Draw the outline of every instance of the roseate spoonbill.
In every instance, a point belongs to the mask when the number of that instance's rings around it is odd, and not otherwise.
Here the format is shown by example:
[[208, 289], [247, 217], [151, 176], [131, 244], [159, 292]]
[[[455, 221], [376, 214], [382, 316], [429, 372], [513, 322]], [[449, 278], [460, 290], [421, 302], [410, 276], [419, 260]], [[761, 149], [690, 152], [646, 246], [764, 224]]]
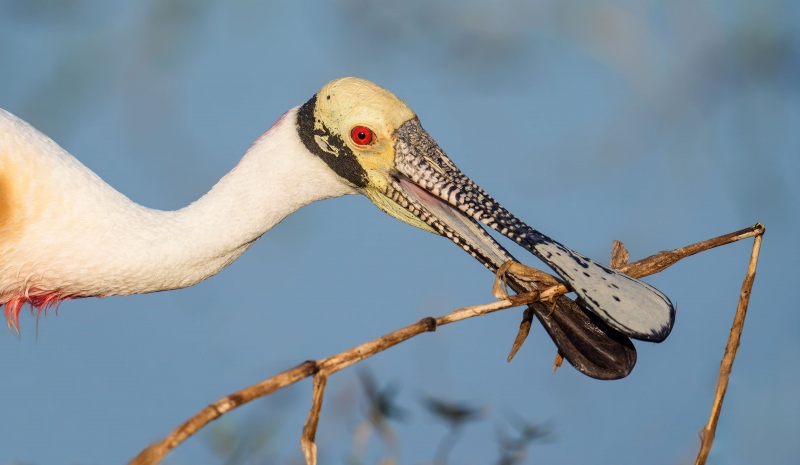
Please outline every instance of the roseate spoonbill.
[[[4, 304], [9, 327], [18, 332], [20, 308], [27, 303], [39, 311], [64, 299], [154, 292], [190, 286], [217, 273], [236, 259], [265, 232], [295, 210], [314, 201], [355, 193], [365, 194], [381, 211], [419, 228], [448, 238], [493, 271], [512, 257], [480, 225], [489, 226], [540, 258], [578, 295], [587, 312], [580, 324], [590, 339], [578, 343], [578, 355], [553, 332], [569, 318], [546, 328], [560, 349], [578, 369], [596, 377], [617, 377], [628, 374], [614, 367], [607, 373], [583, 367], [580, 352], [592, 352], [591, 333], [599, 331], [633, 351], [626, 337], [661, 342], [673, 327], [675, 309], [667, 297], [649, 285], [613, 270], [563, 246], [519, 220], [461, 172], [422, 127], [418, 118], [402, 100], [374, 83], [354, 78], [342, 78], [328, 83], [306, 103], [288, 111], [251, 146], [238, 165], [197, 201], [178, 211], [160, 211], [140, 206], [122, 195], [43, 134], [10, 113], [0, 109], [0, 304]], [[539, 311], [539, 319], [550, 318]]]

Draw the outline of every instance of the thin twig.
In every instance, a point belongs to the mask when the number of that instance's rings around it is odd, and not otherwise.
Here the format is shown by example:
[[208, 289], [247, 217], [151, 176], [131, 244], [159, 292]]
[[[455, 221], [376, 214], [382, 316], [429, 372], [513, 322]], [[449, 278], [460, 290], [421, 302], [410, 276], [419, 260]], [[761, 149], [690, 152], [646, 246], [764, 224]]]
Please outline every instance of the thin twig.
[[755, 237], [747, 273], [742, 286], [735, 316], [724, 354], [721, 363], [717, 386], [709, 420], [700, 434], [701, 446], [695, 465], [705, 465], [713, 443], [717, 424], [726, 392], [734, 360], [739, 346], [753, 284], [755, 279], [756, 269], [761, 243], [763, 231]]
[[[434, 331], [439, 326], [513, 307], [540, 301], [549, 301], [569, 291], [566, 287], [560, 284], [537, 291], [509, 296], [508, 298], [485, 304], [461, 308], [438, 318], [425, 318], [416, 323], [322, 360], [310, 361], [227, 396], [206, 407], [181, 425], [162, 440], [149, 446], [130, 462], [131, 465], [151, 465], [159, 463], [169, 452], [208, 423], [229, 411], [258, 398], [265, 396], [320, 372], [330, 375], [375, 354], [424, 332]], [[746, 238], [762, 234], [764, 229], [760, 223], [746, 229], [671, 251], [663, 252], [627, 265], [621, 270], [634, 277], [641, 277], [661, 271], [681, 259], [708, 249]]]
[[317, 461], [317, 448], [315, 442], [315, 436], [321, 410], [323, 398], [328, 376], [326, 372], [320, 372], [313, 377], [313, 384], [312, 405], [305, 423], [301, 437], [301, 447], [308, 465], [316, 465]]
[[612, 251], [610, 263], [610, 267], [613, 269], [619, 269], [626, 265], [630, 257], [629, 253], [622, 242], [615, 239], [612, 244]]
[[[682, 259], [710, 249], [751, 237], [763, 235], [764, 226], [758, 223], [748, 228], [670, 251], [663, 251], [659, 253], [621, 267], [619, 271], [635, 278], [645, 277], [662, 271]], [[569, 290], [563, 285], [552, 286], [542, 291], [538, 300], [549, 301], [560, 295], [567, 293]], [[516, 297], [525, 295], [521, 294]]]
[[682, 259], [710, 249], [751, 237], [764, 235], [765, 227], [760, 222], [748, 228], [670, 251], [663, 251], [657, 254], [627, 265], [618, 270], [633, 277], [638, 278], [654, 274], [663, 270]]
[[533, 308], [527, 307], [523, 313], [523, 317], [516, 337], [513, 343], [509, 354], [507, 358], [507, 362], [511, 361], [519, 350], [529, 334], [534, 316]]
[[[255, 384], [223, 398], [205, 408], [178, 427], [164, 439], [146, 448], [129, 463], [133, 465], [149, 465], [158, 463], [173, 449], [208, 423], [225, 413], [253, 400], [267, 395], [307, 377], [315, 375], [320, 372], [331, 374], [341, 370], [367, 357], [389, 348], [420, 333], [435, 330], [438, 322], [432, 318], [425, 318], [416, 323], [333, 356], [317, 361], [308, 361], [297, 367]], [[480, 306], [461, 309], [481, 313]], [[498, 305], [494, 302], [484, 306], [490, 310]]]

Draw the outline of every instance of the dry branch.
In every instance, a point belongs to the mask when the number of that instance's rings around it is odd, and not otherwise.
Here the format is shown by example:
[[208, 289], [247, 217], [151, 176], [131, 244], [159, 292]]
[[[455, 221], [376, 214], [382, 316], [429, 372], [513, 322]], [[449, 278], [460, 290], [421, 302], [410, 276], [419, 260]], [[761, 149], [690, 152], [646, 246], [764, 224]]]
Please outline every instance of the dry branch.
[[[416, 323], [322, 360], [310, 361], [220, 399], [202, 410], [177, 428], [162, 440], [149, 446], [130, 462], [131, 465], [150, 465], [159, 463], [169, 452], [208, 423], [229, 411], [258, 398], [265, 396], [310, 376], [315, 377], [312, 407], [304, 428], [301, 443], [309, 465], [315, 463], [316, 448], [313, 442], [326, 382], [328, 376], [364, 359], [424, 332], [434, 331], [439, 326], [509, 308], [541, 301], [548, 302], [570, 291], [562, 284], [556, 284], [536, 291], [514, 295], [494, 302], [462, 308], [437, 318], [425, 318]], [[638, 278], [659, 272], [682, 259], [700, 252], [749, 237], [757, 236], [758, 245], [764, 230], [763, 225], [757, 224], [749, 228], [670, 251], [665, 251], [621, 267], [620, 270], [631, 276]], [[719, 404], [716, 403], [705, 435], [713, 440], [713, 433], [733, 360], [738, 344], [738, 336], [734, 345], [730, 342], [723, 361], [723, 370], [727, 365], [727, 374], [718, 388]], [[612, 264], [627, 261], [627, 252], [621, 244], [613, 253]], [[743, 309], [740, 322], [738, 310], [734, 326], [740, 335], [747, 304], [746, 298], [739, 306]], [[541, 281], [548, 281], [541, 276], [546, 274], [537, 270], [531, 273]], [[755, 263], [751, 257], [751, 265], [754, 277]], [[753, 285], [748, 271], [749, 286]], [[753, 251], [757, 259], [757, 248]]]
[[762, 236], [761, 233], [755, 237], [747, 272], [742, 286], [733, 323], [721, 364], [715, 396], [709, 420], [707, 424], [700, 433], [701, 447], [695, 465], [704, 465], [707, 459], [714, 441], [715, 433], [724, 398], [727, 388], [733, 363], [739, 346], [750, 297], [755, 277]]
[[324, 392], [327, 382], [327, 373], [321, 372], [313, 377], [313, 384], [312, 405], [308, 416], [303, 428], [301, 439], [301, 445], [307, 464], [312, 465], [316, 465], [317, 461], [317, 449], [314, 440], [321, 410]]

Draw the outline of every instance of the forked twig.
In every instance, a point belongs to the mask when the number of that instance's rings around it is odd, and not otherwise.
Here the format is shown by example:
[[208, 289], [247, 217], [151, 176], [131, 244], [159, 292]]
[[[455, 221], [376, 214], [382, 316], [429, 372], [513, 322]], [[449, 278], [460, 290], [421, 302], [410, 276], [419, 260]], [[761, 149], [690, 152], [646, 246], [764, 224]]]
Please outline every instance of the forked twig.
[[[146, 448], [129, 463], [133, 465], [146, 465], [157, 464], [173, 449], [208, 423], [229, 411], [258, 398], [265, 396], [310, 376], [314, 376], [314, 390], [312, 407], [304, 427], [301, 443], [308, 464], [314, 464], [316, 459], [316, 447], [313, 443], [327, 377], [364, 359], [424, 332], [434, 331], [439, 326], [513, 307], [540, 301], [549, 301], [569, 291], [563, 284], [556, 284], [537, 291], [515, 295], [490, 303], [462, 308], [435, 319], [429, 317], [403, 328], [330, 357], [317, 361], [308, 361], [298, 366], [227, 396], [206, 407], [174, 430], [164, 439]], [[663, 270], [681, 259], [712, 248], [756, 235], [758, 244], [764, 231], [763, 225], [757, 224], [751, 227], [729, 234], [671, 251], [666, 251], [624, 266], [619, 269], [633, 277], [647, 276]], [[719, 406], [715, 403], [716, 414], [712, 409], [712, 419], [706, 429], [705, 437], [713, 438], [713, 433], [719, 413], [719, 409], [738, 342], [737, 336], [730, 355], [727, 349], [723, 363], [723, 370], [729, 357], [723, 386], [718, 387]], [[744, 318], [744, 309], [739, 321], [739, 311], [733, 327], [740, 333]], [[754, 273], [755, 265], [751, 258], [751, 266]], [[746, 310], [747, 301], [741, 305]], [[748, 285], [753, 286], [751, 277]]]
[[700, 433], [701, 445], [695, 464], [700, 465], [705, 464], [713, 444], [716, 429], [724, 398], [727, 388], [733, 363], [739, 346], [750, 297], [755, 277], [757, 264], [761, 243], [763, 231], [755, 237], [747, 272], [741, 290], [733, 323], [721, 364], [715, 396], [710, 415], [709, 421]]

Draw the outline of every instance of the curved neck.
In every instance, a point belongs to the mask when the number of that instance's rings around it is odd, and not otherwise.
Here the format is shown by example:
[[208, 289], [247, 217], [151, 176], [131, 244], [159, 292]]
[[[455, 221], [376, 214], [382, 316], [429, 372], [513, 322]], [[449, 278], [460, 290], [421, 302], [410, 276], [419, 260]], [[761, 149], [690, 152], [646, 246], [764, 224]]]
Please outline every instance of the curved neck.
[[148, 230], [155, 235], [173, 266], [183, 268], [184, 273], [180, 273], [181, 283], [173, 283], [173, 287], [185, 287], [215, 274], [237, 258], [264, 233], [296, 210], [315, 201], [357, 192], [344, 183], [317, 157], [309, 153], [301, 143], [296, 131], [296, 109], [288, 112], [268, 131], [255, 142], [235, 168], [222, 178], [207, 194], [185, 208], [172, 212], [150, 211], [156, 221]]
[[27, 226], [18, 243], [0, 261], [24, 264], [15, 270], [17, 278], [5, 276], [0, 297], [40, 292], [72, 297], [122, 295], [160, 291], [190, 286], [217, 273], [232, 262], [265, 232], [297, 209], [314, 201], [355, 193], [318, 158], [307, 151], [300, 140], [296, 128], [296, 109], [292, 109], [254, 143], [235, 168], [222, 178], [207, 194], [185, 208], [175, 211], [154, 210], [136, 204], [112, 188], [48, 139], [37, 163], [57, 166], [50, 170], [53, 189], [43, 197], [41, 220]]
[[[235, 168], [222, 178], [207, 194], [185, 208], [172, 212], [149, 211], [151, 218], [150, 226], [136, 235], [150, 236], [147, 247], [157, 243], [156, 251], [163, 259], [152, 260], [153, 250], [141, 250], [150, 257], [141, 266], [162, 277], [159, 281], [148, 283], [153, 288], [136, 291], [164, 290], [190, 286], [217, 273], [236, 259], [263, 234], [294, 211], [315, 201], [356, 192], [346, 185], [318, 158], [309, 153], [301, 143], [296, 130], [296, 108], [288, 112], [254, 143]], [[153, 268], [165, 268], [179, 271], [165, 276]]]

